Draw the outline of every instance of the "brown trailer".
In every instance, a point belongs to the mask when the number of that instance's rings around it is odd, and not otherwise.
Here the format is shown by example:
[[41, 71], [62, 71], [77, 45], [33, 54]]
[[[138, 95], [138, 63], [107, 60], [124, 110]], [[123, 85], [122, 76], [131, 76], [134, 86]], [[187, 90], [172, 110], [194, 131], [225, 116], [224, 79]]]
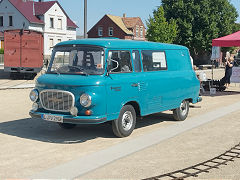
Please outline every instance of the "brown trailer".
[[8, 30], [4, 32], [4, 71], [6, 72], [10, 72], [14, 74], [19, 73], [30, 73], [35, 74], [41, 71], [41, 70], [43, 66], [43, 36], [41, 32], [34, 31], [30, 30]]

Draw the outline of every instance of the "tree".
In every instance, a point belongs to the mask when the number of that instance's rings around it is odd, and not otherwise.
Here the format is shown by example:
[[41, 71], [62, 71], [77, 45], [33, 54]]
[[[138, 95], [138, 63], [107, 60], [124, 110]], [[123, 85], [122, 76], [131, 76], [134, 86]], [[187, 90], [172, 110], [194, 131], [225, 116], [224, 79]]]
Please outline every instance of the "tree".
[[196, 58], [194, 59], [199, 59], [210, 54], [212, 45], [212, 39], [227, 35], [233, 33], [236, 28], [235, 22], [238, 16], [237, 12], [234, 6], [227, 0], [162, 0], [162, 5], [165, 13], [166, 21], [175, 20], [177, 24], [179, 33], [178, 33], [174, 43], [183, 45], [187, 46], [190, 50], [191, 54]]
[[169, 20], [169, 23], [167, 22], [165, 17], [164, 16], [164, 11], [162, 6], [161, 6], [156, 10], [154, 10], [153, 15], [153, 17], [150, 16], [147, 22], [147, 28], [148, 26], [147, 34], [146, 36], [149, 41], [159, 42], [168, 43], [172, 43], [175, 39], [177, 35], [177, 28], [176, 21], [172, 19]]

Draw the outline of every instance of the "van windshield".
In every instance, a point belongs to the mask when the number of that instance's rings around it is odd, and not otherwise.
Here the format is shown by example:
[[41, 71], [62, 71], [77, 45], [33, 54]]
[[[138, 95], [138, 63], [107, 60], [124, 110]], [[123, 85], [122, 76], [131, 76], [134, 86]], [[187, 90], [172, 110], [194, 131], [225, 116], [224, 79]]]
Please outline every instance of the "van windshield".
[[87, 46], [78, 46], [72, 45], [74, 46], [66, 46], [56, 47], [54, 48], [50, 64], [49, 64], [47, 73], [68, 74], [72, 74], [93, 75], [100, 75], [104, 73], [104, 52], [103, 48]]

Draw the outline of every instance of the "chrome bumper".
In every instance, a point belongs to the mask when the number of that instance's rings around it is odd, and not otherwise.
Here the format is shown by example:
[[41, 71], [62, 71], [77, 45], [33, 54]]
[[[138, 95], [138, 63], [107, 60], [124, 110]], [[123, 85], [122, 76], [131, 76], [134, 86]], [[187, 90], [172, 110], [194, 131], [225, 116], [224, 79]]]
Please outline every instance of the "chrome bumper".
[[[66, 115], [52, 114], [50, 115], [63, 116], [63, 123], [80, 124], [98, 124], [103, 123], [107, 121], [107, 118], [105, 117], [88, 116], [78, 116], [74, 117], [76, 116]], [[29, 114], [32, 118], [41, 118], [42, 120], [42, 115], [45, 114], [51, 114], [49, 113], [45, 113], [30, 111]]]

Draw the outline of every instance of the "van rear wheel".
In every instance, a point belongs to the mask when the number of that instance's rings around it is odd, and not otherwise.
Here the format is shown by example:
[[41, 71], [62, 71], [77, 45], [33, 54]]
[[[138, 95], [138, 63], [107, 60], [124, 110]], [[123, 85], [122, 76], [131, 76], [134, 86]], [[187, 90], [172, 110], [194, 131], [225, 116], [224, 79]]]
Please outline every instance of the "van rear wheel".
[[173, 110], [173, 116], [175, 120], [179, 121], [183, 121], [187, 118], [189, 111], [189, 101], [185, 100], [183, 100], [180, 105], [181, 106]]
[[134, 107], [130, 105], [125, 105], [121, 110], [119, 116], [117, 120], [112, 121], [112, 129], [114, 134], [118, 137], [126, 137], [130, 135], [134, 129], [136, 124], [136, 113]]

